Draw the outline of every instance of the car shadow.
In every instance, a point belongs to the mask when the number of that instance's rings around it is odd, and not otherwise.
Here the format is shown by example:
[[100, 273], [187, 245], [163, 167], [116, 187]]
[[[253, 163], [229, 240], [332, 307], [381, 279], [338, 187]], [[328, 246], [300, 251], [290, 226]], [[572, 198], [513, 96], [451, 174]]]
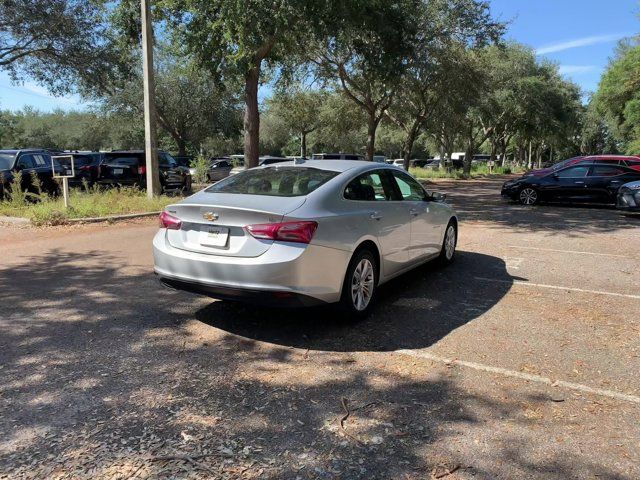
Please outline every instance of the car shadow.
[[431, 262], [396, 279], [381, 287], [377, 304], [369, 317], [359, 321], [346, 319], [332, 307], [298, 310], [271, 309], [223, 301], [213, 302], [195, 313], [196, 318], [209, 325], [243, 337], [279, 345], [323, 351], [387, 351], [423, 348], [432, 345], [457, 328], [476, 319], [502, 299], [512, 286], [513, 278], [507, 273], [504, 261], [497, 257], [473, 252], [459, 251], [455, 262], [447, 268], [440, 268]]

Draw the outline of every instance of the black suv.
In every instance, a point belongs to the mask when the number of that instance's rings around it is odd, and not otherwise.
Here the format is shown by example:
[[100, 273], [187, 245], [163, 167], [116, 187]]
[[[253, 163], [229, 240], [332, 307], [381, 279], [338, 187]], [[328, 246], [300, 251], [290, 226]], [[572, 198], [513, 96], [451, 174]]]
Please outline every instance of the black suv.
[[4, 198], [4, 194], [18, 172], [22, 172], [22, 188], [26, 191], [35, 192], [35, 187], [32, 182], [32, 176], [35, 173], [39, 179], [43, 192], [55, 195], [59, 193], [60, 189], [59, 184], [53, 179], [53, 168], [57, 174], [62, 174], [62, 167], [56, 162], [52, 163], [52, 158], [48, 151], [40, 149], [21, 149], [19, 150], [0, 150], [0, 198]]
[[[130, 151], [116, 151], [103, 153], [103, 158], [97, 183], [103, 185], [137, 186], [141, 188], [146, 188], [146, 169], [145, 152], [140, 150]], [[179, 190], [187, 192], [191, 191], [192, 179], [188, 168], [180, 166], [171, 155], [163, 151], [158, 151], [158, 158], [162, 191]]]

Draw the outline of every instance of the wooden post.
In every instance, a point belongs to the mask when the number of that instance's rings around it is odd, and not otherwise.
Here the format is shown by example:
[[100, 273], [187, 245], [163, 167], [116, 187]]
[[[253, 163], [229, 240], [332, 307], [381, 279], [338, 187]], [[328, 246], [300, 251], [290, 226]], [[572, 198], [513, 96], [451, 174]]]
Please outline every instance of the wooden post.
[[64, 176], [62, 179], [63, 187], [63, 196], [65, 209], [69, 209], [69, 188], [68, 177]]
[[153, 59], [153, 27], [149, 3], [150, 0], [141, 0], [142, 40], [143, 64], [144, 115], [145, 133], [146, 182], [147, 186], [147, 197], [152, 198], [160, 194], [160, 183], [157, 150], [156, 116], [155, 99], [155, 89]]

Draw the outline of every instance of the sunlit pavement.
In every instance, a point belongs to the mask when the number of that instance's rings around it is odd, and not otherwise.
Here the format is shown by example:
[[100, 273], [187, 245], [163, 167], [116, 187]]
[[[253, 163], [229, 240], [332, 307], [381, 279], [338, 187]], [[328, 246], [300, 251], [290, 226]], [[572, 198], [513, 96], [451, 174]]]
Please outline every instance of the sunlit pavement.
[[399, 478], [640, 478], [640, 252], [640, 219], [623, 216], [613, 209], [560, 206], [522, 207], [499, 199], [500, 179], [463, 182], [442, 181], [432, 188], [446, 192], [462, 218], [457, 261], [446, 270], [427, 265], [383, 288], [377, 307], [370, 319], [356, 323], [340, 320], [331, 309], [279, 311], [221, 302], [161, 288], [152, 274], [151, 241], [156, 221], [68, 228], [0, 229], [4, 263], [0, 269], [0, 478]]

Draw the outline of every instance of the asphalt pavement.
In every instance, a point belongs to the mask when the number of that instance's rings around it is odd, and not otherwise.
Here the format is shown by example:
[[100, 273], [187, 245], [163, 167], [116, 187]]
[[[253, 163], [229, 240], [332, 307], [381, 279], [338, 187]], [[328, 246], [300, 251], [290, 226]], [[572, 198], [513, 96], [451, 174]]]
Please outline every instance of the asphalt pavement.
[[161, 288], [152, 272], [151, 239], [157, 228], [154, 220], [53, 228], [0, 228], [0, 478], [224, 478], [347, 479], [640, 478], [640, 218], [622, 215], [610, 208], [549, 205], [525, 207], [503, 201], [499, 196], [500, 178], [469, 181], [441, 181], [429, 188], [445, 192], [461, 218], [457, 261], [447, 269], [427, 265], [384, 286], [372, 317], [358, 323], [338, 318], [331, 309], [273, 310], [219, 301]]

